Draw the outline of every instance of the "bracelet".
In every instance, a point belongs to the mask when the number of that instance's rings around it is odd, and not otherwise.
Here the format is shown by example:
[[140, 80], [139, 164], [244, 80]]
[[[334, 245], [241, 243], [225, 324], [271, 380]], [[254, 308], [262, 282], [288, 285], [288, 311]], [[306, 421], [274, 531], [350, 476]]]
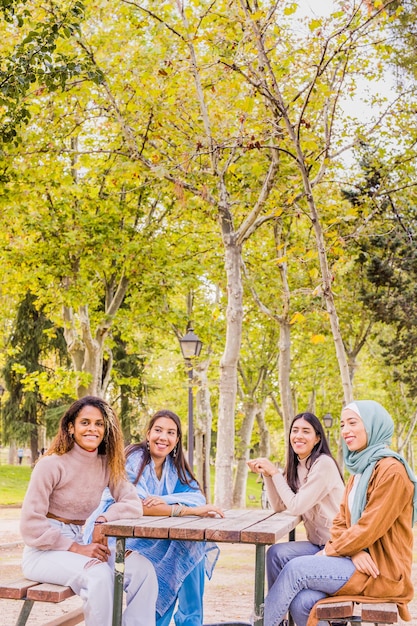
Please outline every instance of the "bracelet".
[[99, 525], [107, 522], [103, 521], [105, 520], [101, 521], [96, 521], [95, 520], [94, 525]]
[[179, 517], [184, 509], [184, 505], [178, 504], [176, 505], [172, 505], [171, 507], [171, 511], [170, 516], [173, 517]]

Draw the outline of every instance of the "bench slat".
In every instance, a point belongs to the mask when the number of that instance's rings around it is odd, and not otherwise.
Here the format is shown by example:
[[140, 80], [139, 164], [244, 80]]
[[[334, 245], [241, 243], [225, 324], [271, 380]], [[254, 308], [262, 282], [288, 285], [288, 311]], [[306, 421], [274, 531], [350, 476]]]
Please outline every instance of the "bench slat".
[[24, 578], [22, 578], [15, 581], [11, 581], [7, 583], [0, 583], [0, 598], [5, 599], [24, 599], [26, 595], [29, 588], [38, 585], [38, 583]]
[[385, 603], [381, 604], [365, 604], [361, 605], [362, 608], [361, 613], [363, 621], [370, 622], [397, 623], [398, 619], [398, 613], [396, 604], [392, 603]]
[[396, 624], [398, 621], [398, 613], [396, 603], [364, 603], [349, 601], [343, 601], [339, 602], [335, 601], [324, 602], [320, 601], [316, 607], [316, 614], [318, 619], [325, 620], [335, 620], [352, 617], [355, 615], [363, 622], [371, 622], [381, 624]]
[[46, 583], [42, 583], [29, 588], [27, 592], [27, 598], [36, 601], [58, 603], [66, 599], [75, 595], [73, 591], [70, 587]]
[[[26, 624], [35, 601], [58, 603], [75, 595], [73, 591], [70, 587], [46, 583], [40, 583], [23, 578], [13, 581], [0, 583], [0, 599], [22, 600], [23, 604], [18, 619], [17, 624]], [[45, 626], [75, 626], [84, 621], [84, 616], [82, 606], [55, 618], [48, 622]]]
[[326, 604], [325, 603], [317, 605], [317, 617], [324, 620], [331, 618], [340, 618], [349, 617], [353, 615], [353, 602], [347, 601], [341, 602], [334, 602]]

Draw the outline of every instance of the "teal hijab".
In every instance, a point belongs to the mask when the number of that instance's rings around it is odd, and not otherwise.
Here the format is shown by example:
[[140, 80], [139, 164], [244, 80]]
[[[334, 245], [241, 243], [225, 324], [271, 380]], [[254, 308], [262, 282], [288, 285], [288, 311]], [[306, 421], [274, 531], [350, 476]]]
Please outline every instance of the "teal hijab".
[[390, 415], [382, 405], [375, 401], [368, 400], [350, 402], [343, 410], [351, 409], [359, 416], [364, 424], [367, 435], [367, 447], [361, 451], [349, 451], [344, 441], [342, 441], [344, 461], [346, 468], [353, 474], [362, 474], [358, 484], [353, 503], [351, 513], [352, 524], [356, 523], [360, 518], [365, 507], [368, 484], [375, 465], [379, 460], [385, 457], [392, 457], [400, 461], [404, 466], [411, 481], [414, 485], [413, 509], [413, 525], [417, 519], [417, 478], [405, 459], [399, 454], [388, 448], [391, 443], [394, 427], [393, 421]]

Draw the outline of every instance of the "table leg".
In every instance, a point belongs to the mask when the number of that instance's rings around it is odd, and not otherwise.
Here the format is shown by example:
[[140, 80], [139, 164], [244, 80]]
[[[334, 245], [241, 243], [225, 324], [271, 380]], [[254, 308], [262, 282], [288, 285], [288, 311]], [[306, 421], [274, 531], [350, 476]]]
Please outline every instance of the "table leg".
[[[296, 529], [295, 528], [289, 532], [289, 541], [295, 541], [296, 536], [295, 538]], [[288, 626], [294, 626], [294, 622], [292, 617], [290, 613], [288, 616]]]
[[264, 612], [264, 603], [265, 581], [265, 545], [257, 544], [256, 549], [255, 576], [255, 588], [254, 611], [254, 620], [253, 622], [254, 626], [263, 626], [264, 622], [263, 616]]
[[125, 537], [118, 537], [116, 540], [115, 565], [114, 576], [114, 590], [113, 611], [112, 626], [121, 626], [122, 624], [123, 587], [124, 580], [125, 558]]

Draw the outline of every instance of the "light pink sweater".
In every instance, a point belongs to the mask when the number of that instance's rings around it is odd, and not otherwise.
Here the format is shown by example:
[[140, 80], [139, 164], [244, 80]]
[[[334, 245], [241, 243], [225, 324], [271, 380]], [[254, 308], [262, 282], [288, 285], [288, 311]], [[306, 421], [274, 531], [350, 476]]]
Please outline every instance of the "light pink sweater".
[[58, 517], [71, 520], [86, 520], [99, 505], [104, 488], [108, 486], [115, 501], [106, 512], [105, 516], [108, 521], [125, 518], [133, 519], [142, 516], [143, 512], [142, 504], [134, 486], [125, 479], [115, 485], [109, 481], [109, 472], [106, 456], [84, 450], [75, 443], [73, 449], [62, 455], [43, 456], [34, 467], [22, 507], [20, 529], [24, 542], [29, 546], [44, 550], [68, 550], [73, 540], [61, 534], [60, 529], [51, 526], [46, 515], [49, 512]]
[[297, 467], [298, 473], [299, 489], [297, 493], [293, 492], [280, 472], [272, 477], [265, 477], [265, 484], [269, 501], [275, 512], [286, 510], [294, 515], [300, 515], [303, 520], [308, 540], [315, 545], [324, 545], [329, 539], [332, 522], [338, 511], [344, 492], [344, 485], [334, 460], [327, 455], [321, 454], [308, 471], [306, 467], [306, 459], [300, 461]]

